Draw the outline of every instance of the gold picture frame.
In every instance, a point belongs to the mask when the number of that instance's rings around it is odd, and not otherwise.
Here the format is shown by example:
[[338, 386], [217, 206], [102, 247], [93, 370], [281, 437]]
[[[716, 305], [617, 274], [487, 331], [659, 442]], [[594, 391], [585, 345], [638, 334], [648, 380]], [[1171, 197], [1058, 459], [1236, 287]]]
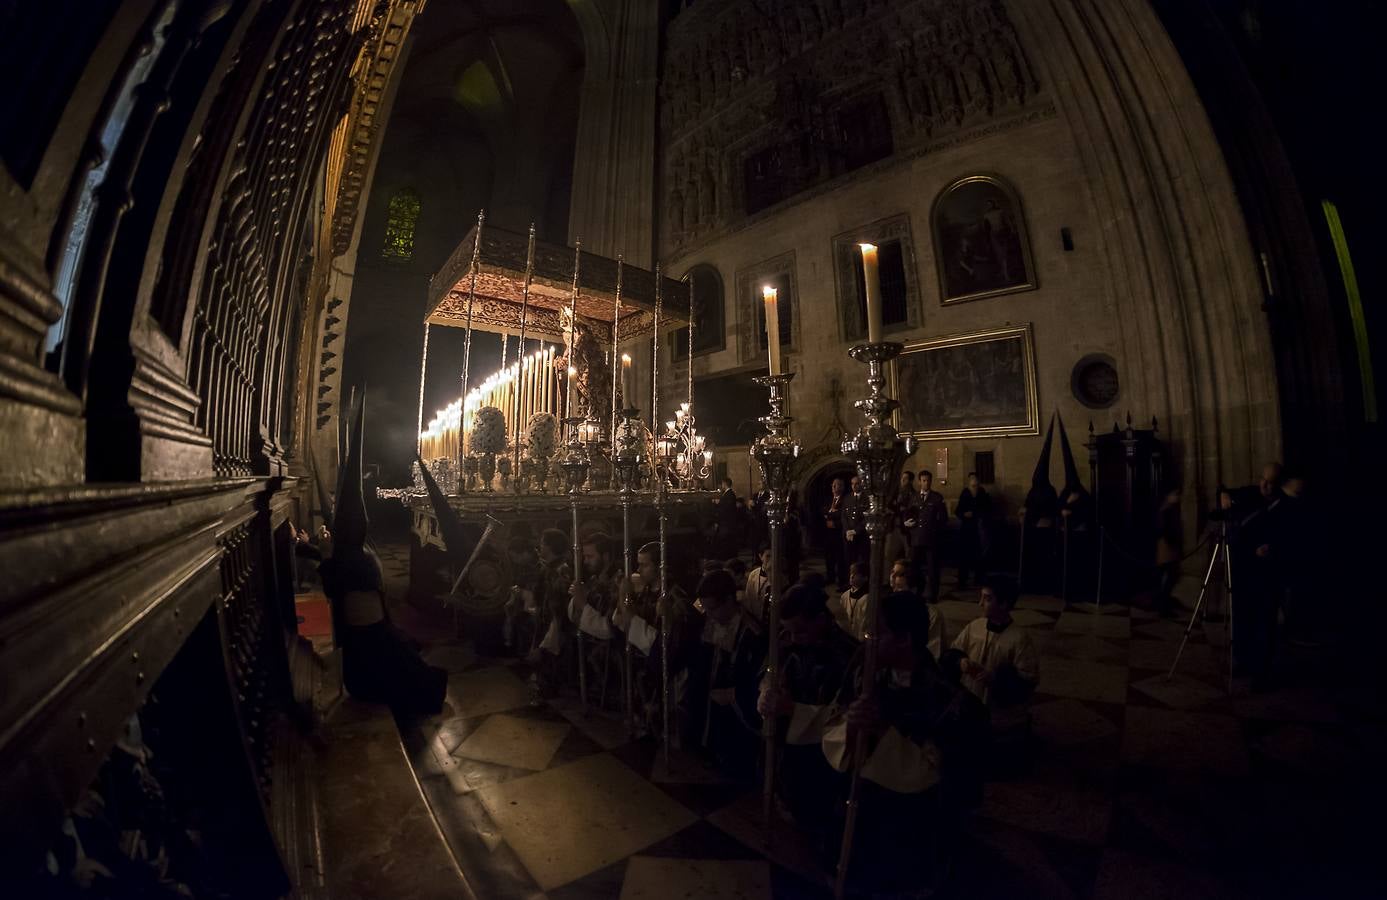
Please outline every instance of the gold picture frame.
[[976, 174], [958, 179], [942, 190], [931, 208], [930, 228], [940, 289], [940, 304], [946, 305], [1036, 289], [1038, 285], [1030, 249], [1028, 233], [1020, 197], [1013, 187], [998, 175]]
[[1033, 327], [1028, 323], [975, 332], [949, 335], [910, 342], [890, 367], [890, 393], [902, 404], [896, 414], [897, 428], [922, 440], [1033, 435], [1040, 433]]

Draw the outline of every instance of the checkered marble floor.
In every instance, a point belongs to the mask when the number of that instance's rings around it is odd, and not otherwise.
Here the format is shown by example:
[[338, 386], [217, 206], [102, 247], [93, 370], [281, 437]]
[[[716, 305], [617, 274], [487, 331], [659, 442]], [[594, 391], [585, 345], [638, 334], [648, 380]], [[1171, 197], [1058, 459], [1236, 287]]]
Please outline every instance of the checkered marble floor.
[[[1221, 623], [1195, 625], [1174, 678], [1165, 677], [1188, 624], [1117, 605], [1065, 605], [1053, 598], [1026, 596], [1015, 618], [1040, 645], [1043, 675], [1032, 705], [1034, 745], [1019, 766], [987, 783], [983, 805], [971, 818], [947, 895], [960, 897], [1161, 898], [1380, 896], [1349, 859], [1371, 860], [1369, 833], [1351, 826], [1369, 808], [1381, 809], [1380, 787], [1350, 784], [1387, 746], [1382, 707], [1366, 694], [1331, 680], [1257, 695], [1239, 680], [1230, 696]], [[426, 655], [452, 672], [446, 714], [399, 725], [419, 781], [450, 845], [480, 898], [804, 898], [829, 896], [827, 873], [793, 834], [765, 847], [755, 790], [729, 783], [697, 761], [676, 755], [667, 771], [653, 743], [629, 741], [619, 720], [593, 712], [584, 717], [570, 698], [532, 707], [523, 664], [475, 658], [466, 647], [442, 645]], [[974, 592], [955, 592], [939, 601], [951, 635], [979, 614]]]

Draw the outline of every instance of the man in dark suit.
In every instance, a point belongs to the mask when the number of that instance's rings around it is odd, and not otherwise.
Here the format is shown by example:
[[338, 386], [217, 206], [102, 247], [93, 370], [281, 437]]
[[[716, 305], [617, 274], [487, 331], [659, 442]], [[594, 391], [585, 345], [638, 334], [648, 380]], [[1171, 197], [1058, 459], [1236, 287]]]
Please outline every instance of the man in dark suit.
[[848, 578], [848, 567], [844, 558], [844, 543], [843, 536], [845, 507], [849, 499], [845, 495], [845, 482], [840, 478], [835, 478], [831, 484], [831, 497], [822, 512], [824, 527], [824, 551], [826, 570], [826, 580], [843, 591]]
[[930, 603], [937, 601], [939, 590], [940, 566], [939, 550], [948, 521], [947, 508], [942, 494], [932, 489], [932, 473], [926, 470], [918, 473], [917, 482], [920, 490], [909, 510], [905, 525], [909, 529], [912, 572], [915, 589]]
[[860, 478], [854, 474], [851, 480], [851, 492], [845, 500], [844, 510], [845, 570], [853, 563], [870, 564], [870, 544], [865, 518], [869, 501], [863, 492]]
[[739, 533], [740, 517], [739, 501], [733, 489], [731, 478], [724, 477], [719, 482], [720, 495], [716, 501], [716, 539], [715, 543], [717, 558], [726, 559], [736, 555], [739, 549], [740, 537]]

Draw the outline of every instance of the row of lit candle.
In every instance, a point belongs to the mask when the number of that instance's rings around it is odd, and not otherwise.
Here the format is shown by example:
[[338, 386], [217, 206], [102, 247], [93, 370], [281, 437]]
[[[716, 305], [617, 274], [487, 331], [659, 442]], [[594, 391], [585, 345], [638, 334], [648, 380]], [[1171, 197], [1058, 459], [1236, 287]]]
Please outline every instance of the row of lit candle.
[[[533, 415], [540, 412], [560, 413], [559, 402], [560, 392], [553, 366], [555, 347], [544, 347], [534, 353], [492, 375], [468, 394], [465, 403], [467, 427], [463, 427], [463, 404], [456, 401], [438, 412], [420, 436], [421, 454], [425, 459], [445, 457], [457, 458], [465, 448], [472, 418], [477, 409], [492, 405], [501, 409], [507, 419], [507, 435], [513, 435], [516, 422], [525, 427]], [[569, 369], [570, 390], [573, 370]]]
[[[867, 338], [869, 343], [879, 343], [882, 339], [882, 308], [880, 292], [878, 249], [874, 244], [862, 242], [859, 246], [863, 263], [866, 300]], [[765, 309], [765, 325], [768, 349], [769, 375], [783, 375], [778, 309], [778, 290], [766, 284], [763, 288], [763, 301]]]

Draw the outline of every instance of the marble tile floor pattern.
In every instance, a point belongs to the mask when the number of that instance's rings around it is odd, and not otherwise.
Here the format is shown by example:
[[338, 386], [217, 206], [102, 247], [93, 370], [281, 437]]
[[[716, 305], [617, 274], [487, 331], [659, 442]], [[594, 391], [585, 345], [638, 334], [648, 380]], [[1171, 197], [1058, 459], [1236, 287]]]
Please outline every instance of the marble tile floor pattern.
[[[1383, 896], [1367, 867], [1374, 830], [1357, 827], [1371, 809], [1382, 809], [1382, 789], [1362, 776], [1387, 747], [1387, 729], [1378, 699], [1331, 680], [1254, 695], [1241, 679], [1230, 698], [1219, 623], [1196, 627], [1175, 679], [1165, 680], [1184, 626], [1121, 605], [1064, 608], [1049, 597], [1025, 598], [1018, 619], [1042, 648], [1042, 681], [1033, 703], [1033, 747], [1025, 764], [989, 782], [942, 896], [966, 898], [1222, 898]], [[584, 717], [571, 697], [531, 707], [522, 662], [476, 658], [466, 646], [444, 643], [427, 649], [428, 659], [451, 670], [448, 706], [442, 716], [397, 724], [423, 793], [473, 891], [482, 898], [814, 898], [831, 896], [828, 874], [792, 834], [763, 846], [756, 789], [728, 783], [698, 761], [677, 754], [667, 772], [652, 741], [630, 742], [618, 718], [593, 712]], [[940, 602], [952, 634], [977, 614], [972, 592], [960, 592]]]

